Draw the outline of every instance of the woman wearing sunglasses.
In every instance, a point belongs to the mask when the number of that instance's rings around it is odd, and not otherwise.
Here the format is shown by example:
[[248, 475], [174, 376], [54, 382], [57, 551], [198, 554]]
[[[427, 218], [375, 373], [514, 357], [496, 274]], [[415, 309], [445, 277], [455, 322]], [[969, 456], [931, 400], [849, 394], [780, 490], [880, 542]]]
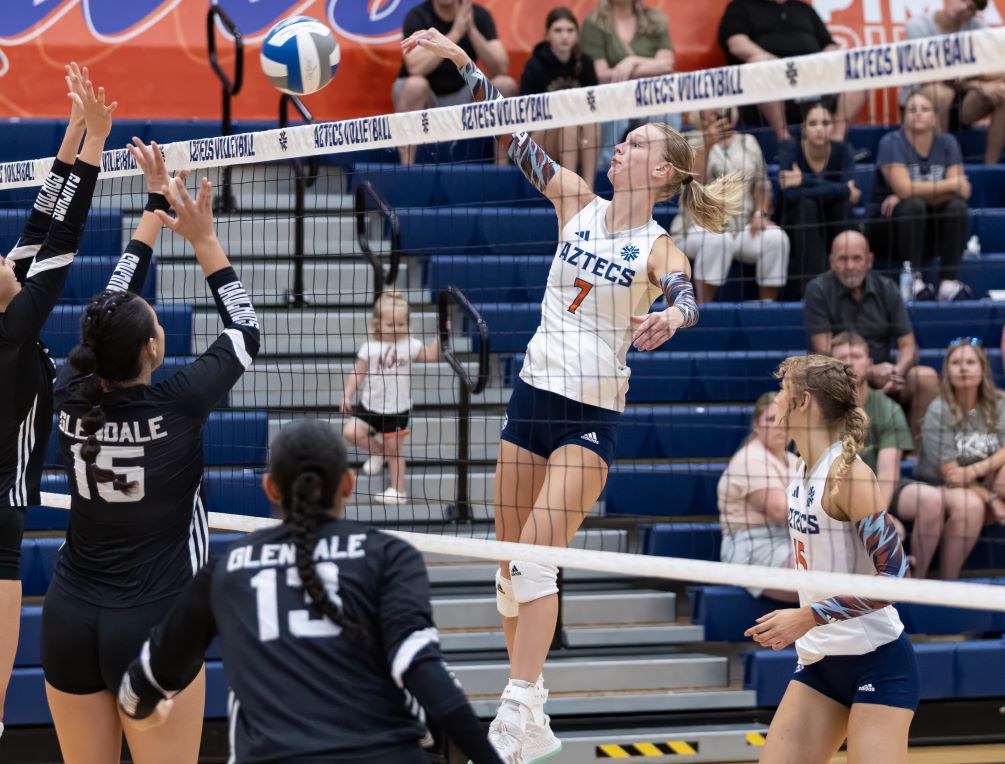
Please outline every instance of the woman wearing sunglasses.
[[954, 340], [947, 349], [940, 377], [940, 394], [928, 408], [922, 424], [922, 447], [914, 477], [929, 483], [942, 486], [946, 511], [941, 532], [941, 574], [944, 579], [956, 579], [986, 522], [1005, 522], [1005, 403], [1005, 398], [995, 384], [988, 357], [979, 338], [962, 337]]

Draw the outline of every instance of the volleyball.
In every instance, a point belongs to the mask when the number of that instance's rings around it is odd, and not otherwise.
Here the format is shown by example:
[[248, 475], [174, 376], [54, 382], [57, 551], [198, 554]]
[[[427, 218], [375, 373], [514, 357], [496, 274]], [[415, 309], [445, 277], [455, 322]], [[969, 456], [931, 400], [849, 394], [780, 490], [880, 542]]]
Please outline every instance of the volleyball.
[[274, 26], [265, 37], [260, 57], [263, 72], [273, 85], [282, 92], [293, 95], [306, 95], [319, 91], [331, 81], [337, 69], [340, 59], [340, 48], [337, 40], [328, 26], [320, 21], [311, 17], [298, 16], [285, 19]]

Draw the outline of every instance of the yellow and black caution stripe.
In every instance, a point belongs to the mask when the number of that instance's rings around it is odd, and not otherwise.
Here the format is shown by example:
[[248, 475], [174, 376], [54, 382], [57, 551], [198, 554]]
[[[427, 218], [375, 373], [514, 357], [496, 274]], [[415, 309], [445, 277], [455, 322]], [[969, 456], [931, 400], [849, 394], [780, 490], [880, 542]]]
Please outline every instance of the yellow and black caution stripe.
[[611, 758], [615, 759], [639, 757], [663, 757], [671, 755], [684, 757], [697, 755], [699, 751], [699, 741], [690, 741], [679, 740], [675, 741], [653, 742], [642, 742], [627, 744], [609, 744], [596, 746], [596, 759]]
[[764, 734], [757, 732], [748, 732], [745, 737], [747, 745], [755, 747], [761, 747], [765, 745], [766, 741]]

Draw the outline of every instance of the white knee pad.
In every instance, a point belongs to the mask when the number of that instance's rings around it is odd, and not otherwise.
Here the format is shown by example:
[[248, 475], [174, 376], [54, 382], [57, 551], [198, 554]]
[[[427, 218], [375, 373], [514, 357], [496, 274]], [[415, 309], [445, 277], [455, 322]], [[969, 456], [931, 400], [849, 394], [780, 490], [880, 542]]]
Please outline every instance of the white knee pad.
[[511, 581], [502, 576], [501, 571], [497, 570], [495, 575], [496, 591], [496, 598], [497, 610], [504, 617], [512, 618], [518, 616], [519, 609], [519, 605], [513, 593], [513, 586]]
[[559, 590], [557, 584], [558, 567], [553, 565], [545, 565], [531, 562], [519, 561], [511, 561], [510, 566], [510, 571], [513, 595], [518, 603], [528, 603], [552, 594], [557, 594]]

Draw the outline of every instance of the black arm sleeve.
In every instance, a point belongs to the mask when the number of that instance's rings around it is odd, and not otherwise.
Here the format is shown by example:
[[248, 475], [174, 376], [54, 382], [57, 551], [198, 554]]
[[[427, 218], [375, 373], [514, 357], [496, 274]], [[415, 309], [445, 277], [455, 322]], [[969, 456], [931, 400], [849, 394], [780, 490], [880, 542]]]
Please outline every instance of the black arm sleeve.
[[138, 294], [142, 291], [149, 269], [153, 254], [153, 250], [148, 244], [131, 238], [115, 267], [107, 285], [106, 289], [113, 291], [124, 291]]
[[39, 191], [22, 233], [12, 250], [6, 256], [13, 260], [15, 273], [18, 282], [23, 284], [33, 261], [50, 228], [53, 210], [72, 167], [66, 163], [54, 158], [53, 164]]
[[227, 266], [206, 279], [224, 324], [224, 330], [208, 349], [196, 360], [155, 388], [179, 402], [193, 415], [207, 416], [251, 364], [260, 349], [260, 334], [257, 315], [246, 291], [232, 267]]
[[439, 657], [439, 650], [426, 649], [403, 676], [405, 688], [426, 710], [430, 719], [452, 739], [473, 764], [501, 764], [501, 760], [489, 742], [486, 733], [456, 680]]
[[216, 562], [215, 558], [201, 569], [175, 603], [161, 624], [153, 629], [139, 656], [133, 660], [122, 679], [119, 690], [119, 704], [123, 711], [132, 718], [143, 719], [152, 713], [160, 701], [172, 697], [187, 686], [199, 672], [209, 645], [218, 632], [211, 606], [211, 593], [212, 577]]
[[52, 208], [52, 221], [28, 271], [23, 288], [0, 317], [0, 341], [20, 345], [36, 339], [59, 297], [65, 283], [69, 267], [75, 256], [90, 208], [99, 169], [78, 159], [69, 174]]

